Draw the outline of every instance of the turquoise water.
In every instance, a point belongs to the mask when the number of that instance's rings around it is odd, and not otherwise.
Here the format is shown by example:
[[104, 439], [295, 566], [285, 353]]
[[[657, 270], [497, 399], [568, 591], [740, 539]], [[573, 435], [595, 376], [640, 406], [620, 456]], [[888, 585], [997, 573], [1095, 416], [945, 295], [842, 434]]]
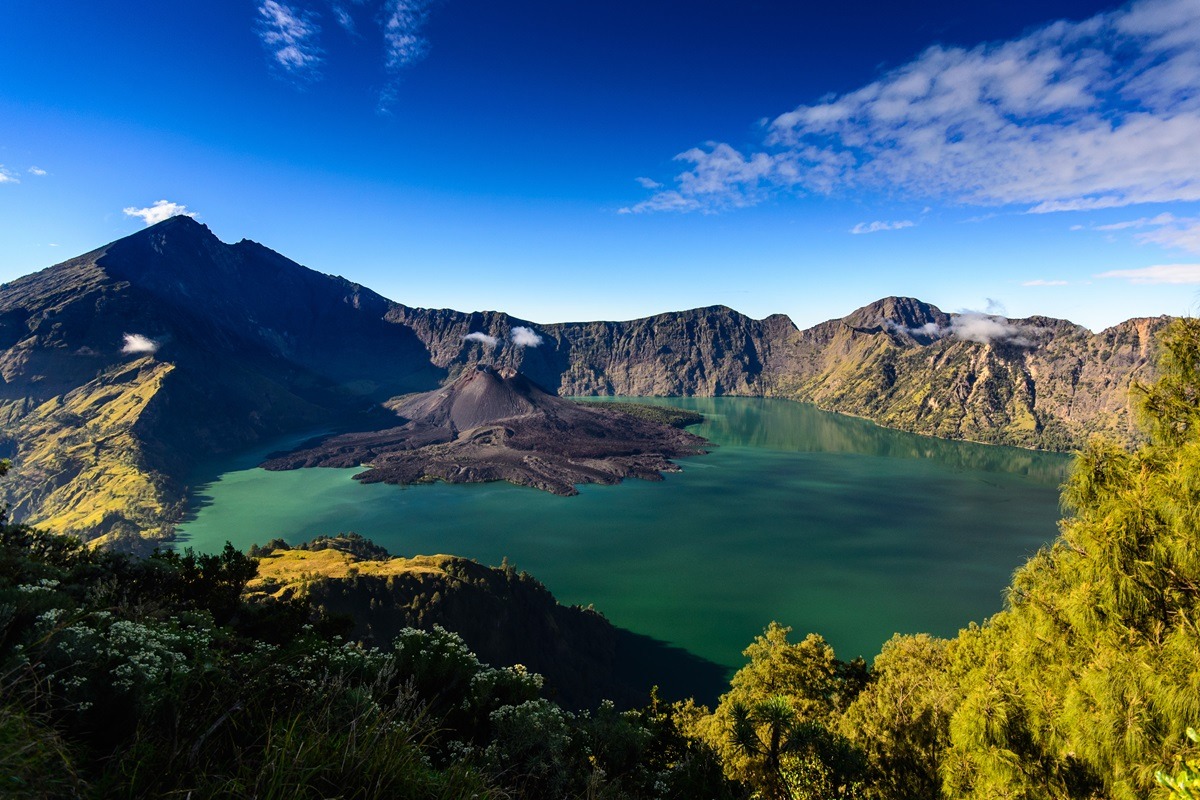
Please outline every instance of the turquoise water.
[[731, 668], [742, 664], [741, 650], [771, 620], [822, 634], [843, 658], [874, 655], [894, 631], [950, 634], [1001, 609], [1002, 593], [1013, 570], [1057, 533], [1058, 491], [1070, 461], [1063, 456], [918, 437], [787, 401], [739, 398], [685, 398], [652, 401], [702, 411], [707, 422], [691, 429], [719, 445], [708, 455], [679, 461], [684, 470], [660, 483], [633, 480], [614, 487], [582, 486], [577, 497], [564, 498], [507, 484], [394, 486], [359, 484], [350, 478], [357, 470], [309, 469], [274, 473], [251, 467], [266, 453], [249, 453], [215, 466], [196, 490], [196, 516], [181, 527], [182, 543], [207, 552], [230, 541], [241, 548], [279, 536], [292, 542], [340, 531], [363, 533], [399, 555], [451, 553], [498, 565], [503, 557], [539, 578], [565, 603], [593, 604], [619, 626], [675, 644]]

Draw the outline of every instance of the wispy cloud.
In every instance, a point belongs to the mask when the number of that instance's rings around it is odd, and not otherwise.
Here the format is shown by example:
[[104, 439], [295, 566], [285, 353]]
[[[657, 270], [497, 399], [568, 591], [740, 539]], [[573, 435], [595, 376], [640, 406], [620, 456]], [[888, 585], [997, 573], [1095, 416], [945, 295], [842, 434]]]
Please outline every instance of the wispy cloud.
[[121, 350], [122, 354], [153, 354], [159, 349], [160, 344], [154, 340], [141, 334], [124, 333], [123, 338], [123, 346]]
[[644, 188], [650, 190], [654, 190], [662, 188], [664, 185], [648, 177], [636, 177], [636, 182]]
[[181, 215], [195, 218], [196, 213], [187, 211], [186, 206], [165, 200], [156, 201], [153, 205], [144, 208], [128, 207], [123, 209], [123, 213], [127, 216], [141, 218], [147, 226], [153, 225], [175, 216]]
[[489, 348], [494, 349], [498, 343], [498, 339], [483, 332], [472, 332], [467, 334], [463, 337], [464, 341], [473, 342], [478, 342]]
[[518, 347], [536, 347], [542, 344], [543, 337], [530, 328], [522, 326], [518, 326], [511, 329], [510, 338], [513, 344]]
[[32, 166], [27, 169], [28, 173], [38, 177], [45, 176], [49, 173], [45, 170], [36, 166]]
[[1065, 280], [1051, 279], [1035, 279], [1022, 282], [1021, 285], [1025, 287], [1041, 287], [1064, 286], [1069, 285], [1069, 282]]
[[[431, 9], [440, 0], [257, 0], [256, 32], [270, 56], [273, 66], [289, 76], [309, 81], [320, 79], [322, 67], [328, 56], [322, 45], [323, 25], [331, 15], [334, 24], [328, 26], [340, 30], [355, 40], [355, 47], [382, 47], [381, 67], [385, 77], [379, 94], [378, 110], [387, 114], [397, 99], [399, 78], [405, 69], [426, 56], [430, 46], [424, 31]], [[372, 81], [379, 84], [377, 75]]]
[[1133, 236], [1138, 242], [1154, 244], [1167, 248], [1195, 253], [1200, 253], [1200, 217], [1178, 217], [1170, 213], [1164, 213], [1151, 217], [1146, 217], [1094, 226], [1093, 231], [1114, 232], [1129, 230], [1137, 231]]
[[[339, 0], [332, 0], [331, 5], [331, 10], [337, 23], [348, 33], [353, 34], [357, 34], [357, 27], [350, 9], [350, 4]], [[350, 0], [356, 4], [361, 4], [361, 0]]]
[[869, 223], [863, 222], [857, 223], [854, 227], [849, 230], [849, 233], [857, 235], [885, 231], [893, 231], [915, 226], [915, 222], [908, 220], [901, 220], [899, 221], [874, 221]]
[[20, 181], [16, 174], [6, 168], [2, 165], [0, 165], [0, 183], [20, 183]]
[[1022, 205], [1035, 212], [1100, 209], [1152, 202], [1200, 200], [1200, 4], [1194, 0], [1146, 0], [1078, 22], [1058, 21], [1009, 41], [984, 44], [970, 49], [936, 46], [858, 90], [799, 107], [764, 124], [759, 142], [745, 149], [714, 141], [677, 157], [691, 166], [675, 177], [675, 184], [625, 211], [714, 210], [752, 204], [777, 191], [825, 194], [856, 189], [888, 189], [911, 195], [985, 206]]
[[286, 3], [275, 0], [264, 0], [258, 7], [258, 35], [271, 56], [275, 65], [292, 75], [306, 78], [315, 76], [322, 59], [322, 52], [317, 42], [320, 32], [316, 16], [313, 12], [298, 9]]
[[1136, 235], [1139, 241], [1157, 244], [1165, 247], [1195, 253], [1200, 253], [1200, 220], [1194, 219], [1181, 219], [1172, 224], [1163, 226], [1157, 229]]
[[1135, 284], [1200, 284], [1200, 264], [1169, 264], [1167, 265], [1157, 265], [1141, 268], [1109, 271], [1096, 275], [1097, 278], [1118, 279], [1124, 279]]
[[431, 8], [436, 0], [384, 0], [382, 12], [382, 29], [385, 47], [385, 66], [389, 76], [389, 82], [381, 92], [377, 111], [388, 113], [396, 101], [400, 73], [409, 66], [425, 57], [429, 50], [429, 43], [423, 32]]
[[1168, 224], [1173, 222], [1177, 219], [1171, 213], [1164, 213], [1153, 217], [1143, 217], [1137, 219], [1102, 225], [1095, 226], [1094, 230], [1103, 231], [1113, 231], [1124, 230], [1134, 228], [1144, 228], [1150, 226], [1156, 227]]

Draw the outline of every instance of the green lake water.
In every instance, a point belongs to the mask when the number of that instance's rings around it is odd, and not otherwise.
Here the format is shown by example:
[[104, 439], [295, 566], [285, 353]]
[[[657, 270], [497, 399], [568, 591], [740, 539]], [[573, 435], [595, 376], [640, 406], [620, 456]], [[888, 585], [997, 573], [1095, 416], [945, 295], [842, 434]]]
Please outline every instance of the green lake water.
[[679, 646], [728, 667], [741, 666], [741, 650], [771, 620], [825, 636], [841, 658], [872, 657], [894, 632], [925, 632], [946, 636], [999, 610], [1011, 572], [1057, 533], [1058, 490], [1070, 463], [1065, 456], [947, 441], [905, 434], [789, 401], [739, 398], [674, 398], [649, 401], [701, 411], [707, 422], [690, 429], [718, 444], [709, 455], [680, 460], [683, 471], [660, 483], [632, 480], [615, 487], [582, 486], [578, 496], [565, 498], [507, 484], [398, 486], [360, 484], [350, 479], [358, 470], [310, 469], [272, 473], [253, 467], [266, 451], [233, 458], [199, 476], [194, 517], [180, 527], [180, 544], [211, 552], [228, 540], [241, 549], [277, 536], [293, 542], [341, 531], [359, 532], [399, 555], [451, 553], [498, 565], [503, 558], [538, 577], [563, 603], [596, 605], [614, 624]]

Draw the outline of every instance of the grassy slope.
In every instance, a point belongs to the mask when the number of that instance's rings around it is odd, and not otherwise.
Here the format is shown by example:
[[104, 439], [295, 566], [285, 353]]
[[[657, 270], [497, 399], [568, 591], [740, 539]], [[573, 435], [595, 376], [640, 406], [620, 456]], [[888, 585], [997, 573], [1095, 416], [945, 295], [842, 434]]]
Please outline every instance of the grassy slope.
[[124, 364], [70, 392], [43, 402], [17, 421], [12, 432], [19, 445], [15, 460], [20, 466], [20, 476], [10, 495], [16, 509], [28, 511], [31, 523], [55, 532], [104, 532], [96, 541], [100, 544], [122, 535], [137, 534], [157, 538], [165, 535], [175, 502], [165, 477], [147, 465], [142, 441], [134, 430], [174, 366], [144, 358]]

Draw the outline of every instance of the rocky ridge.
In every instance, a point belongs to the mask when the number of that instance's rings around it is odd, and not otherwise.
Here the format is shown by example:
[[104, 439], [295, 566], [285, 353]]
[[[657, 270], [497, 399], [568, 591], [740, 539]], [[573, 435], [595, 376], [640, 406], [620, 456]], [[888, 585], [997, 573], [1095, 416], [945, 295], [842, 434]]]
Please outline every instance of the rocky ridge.
[[[887, 298], [801, 332], [782, 314], [756, 321], [721, 305], [632, 320], [540, 325], [499, 312], [466, 313], [405, 307], [343, 278], [316, 273], [252, 241], [225, 244], [192, 218], [176, 217], [93, 251], [0, 287], [0, 455], [13, 459], [14, 470], [2, 491], [16, 518], [109, 544], [167, 537], [183, 509], [186, 476], [198, 462], [282, 435], [323, 428], [378, 428], [394, 415], [382, 405], [395, 395], [432, 390], [482, 364], [517, 369], [554, 395], [750, 395], [796, 399], [921, 434], [1040, 448], [1068, 450], [1098, 432], [1132, 442], [1130, 385], [1149, 376], [1155, 337], [1168, 318], [1130, 320], [1095, 334], [1068, 321], [1037, 317], [1020, 320], [945, 312], [913, 298]], [[529, 327], [542, 339], [538, 346], [518, 346], [510, 336], [515, 327]]]

